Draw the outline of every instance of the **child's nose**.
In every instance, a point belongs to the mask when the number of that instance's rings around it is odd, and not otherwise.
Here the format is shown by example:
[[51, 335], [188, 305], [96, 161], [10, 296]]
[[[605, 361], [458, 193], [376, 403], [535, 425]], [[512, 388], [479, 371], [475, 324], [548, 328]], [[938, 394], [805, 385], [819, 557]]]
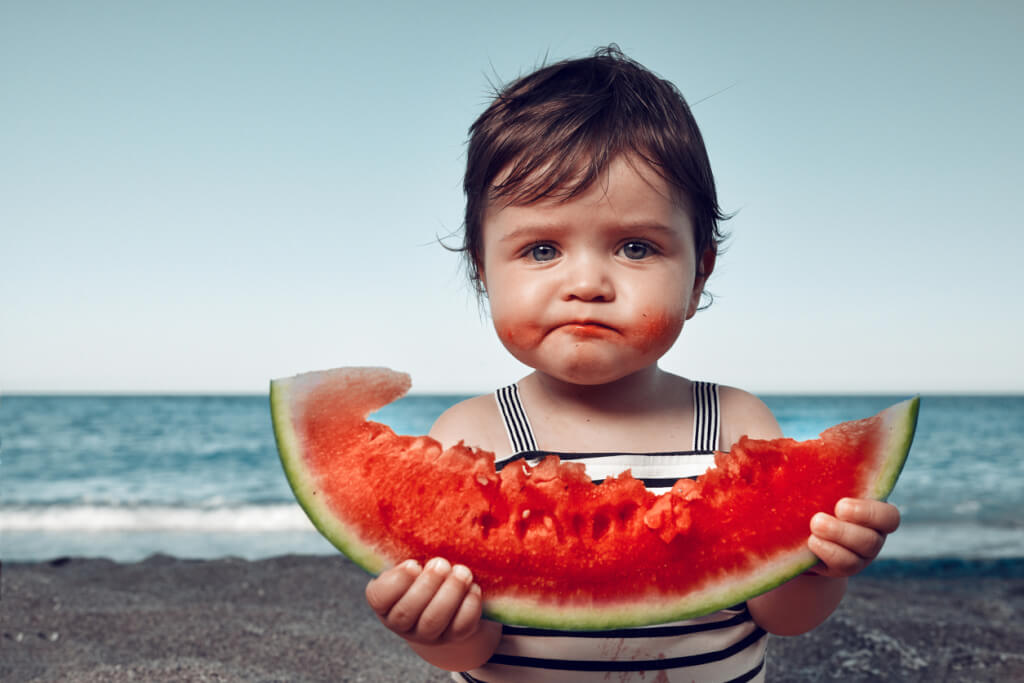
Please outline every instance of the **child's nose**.
[[573, 260], [567, 271], [564, 292], [564, 299], [569, 300], [575, 299], [586, 301], [613, 301], [615, 293], [614, 286], [609, 274], [599, 259], [591, 257], [580, 257]]

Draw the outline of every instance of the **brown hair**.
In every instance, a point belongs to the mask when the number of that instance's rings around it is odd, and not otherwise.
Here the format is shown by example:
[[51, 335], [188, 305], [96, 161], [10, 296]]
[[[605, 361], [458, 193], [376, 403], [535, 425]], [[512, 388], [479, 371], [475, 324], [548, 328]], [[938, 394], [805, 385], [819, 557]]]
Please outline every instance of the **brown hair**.
[[698, 268], [705, 249], [717, 249], [723, 238], [717, 223], [726, 218], [719, 208], [714, 182], [702, 136], [686, 102], [676, 87], [626, 56], [614, 45], [598, 49], [593, 56], [550, 64], [505, 86], [470, 128], [464, 187], [467, 199], [462, 247], [471, 279], [478, 292], [483, 292], [480, 276], [483, 219], [489, 202], [502, 198], [510, 204], [527, 204], [549, 196], [569, 199], [585, 191], [618, 155], [629, 152], [644, 160], [674, 188], [693, 213]]

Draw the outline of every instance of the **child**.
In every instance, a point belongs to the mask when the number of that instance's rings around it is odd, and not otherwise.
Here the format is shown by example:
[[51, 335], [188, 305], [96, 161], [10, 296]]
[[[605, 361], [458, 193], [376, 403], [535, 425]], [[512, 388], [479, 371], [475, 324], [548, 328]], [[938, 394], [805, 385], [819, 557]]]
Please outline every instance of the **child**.
[[[665, 372], [657, 364], [698, 308], [722, 238], [716, 223], [722, 219], [703, 140], [679, 91], [612, 47], [587, 58], [550, 65], [507, 86], [472, 126], [464, 185], [467, 196], [464, 249], [473, 282], [487, 298], [494, 326], [506, 349], [534, 371], [510, 387], [456, 404], [439, 418], [430, 433], [447, 447], [461, 440], [495, 452], [499, 463], [551, 453], [583, 454], [589, 475], [598, 480], [628, 468], [651, 487], [682, 477], [700, 475], [711, 463], [713, 450], [726, 450], [744, 434], [763, 439], [782, 436], [774, 417], [762, 402], [742, 390], [694, 381]], [[838, 605], [848, 578], [869, 564], [900, 520], [896, 507], [876, 501], [844, 499], [831, 515], [819, 513], [810, 522], [808, 546], [822, 562], [813, 570], [732, 609], [687, 622], [601, 633], [575, 633], [504, 626], [481, 618], [482, 593], [469, 568], [436, 557], [422, 567], [410, 560], [383, 573], [367, 585], [367, 599], [382, 621], [424, 659], [466, 681], [586, 681], [653, 671], [652, 680], [764, 680], [765, 633], [798, 634], [818, 626]]]

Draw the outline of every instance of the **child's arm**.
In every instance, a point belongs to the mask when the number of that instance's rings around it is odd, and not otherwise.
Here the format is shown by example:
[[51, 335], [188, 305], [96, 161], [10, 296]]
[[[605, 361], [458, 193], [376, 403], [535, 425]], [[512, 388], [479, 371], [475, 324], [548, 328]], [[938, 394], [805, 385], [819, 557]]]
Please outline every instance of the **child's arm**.
[[[873, 500], [846, 498], [837, 503], [834, 516], [820, 512], [811, 519], [808, 547], [822, 561], [817, 567], [764, 594], [748, 601], [748, 606], [755, 621], [765, 630], [778, 635], [795, 635], [809, 631], [819, 625], [835, 610], [845, 593], [847, 578], [860, 572], [871, 563], [881, 550], [886, 535], [896, 530], [900, 520], [898, 509], [890, 504]], [[730, 417], [727, 428], [723, 430], [723, 442], [733, 444], [743, 433], [755, 438], [779, 438], [782, 432], [767, 407], [758, 399], [739, 390], [723, 387], [722, 397], [723, 415]]]
[[366, 590], [367, 601], [385, 626], [403, 638], [420, 657], [437, 667], [451, 671], [464, 671], [478, 667], [488, 660], [496, 648], [501, 635], [501, 624], [481, 619], [481, 594], [479, 586], [473, 583], [470, 571], [461, 565], [454, 567], [441, 558], [434, 558], [423, 569], [414, 561], [407, 561], [383, 573], [368, 583]]

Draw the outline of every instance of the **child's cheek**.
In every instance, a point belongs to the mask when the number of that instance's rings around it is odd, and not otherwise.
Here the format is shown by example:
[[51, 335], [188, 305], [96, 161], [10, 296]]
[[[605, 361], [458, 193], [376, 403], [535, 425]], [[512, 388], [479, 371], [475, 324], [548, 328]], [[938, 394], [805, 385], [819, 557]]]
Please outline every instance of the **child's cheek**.
[[644, 353], [651, 351], [657, 348], [671, 346], [681, 331], [683, 324], [683, 318], [681, 314], [672, 314], [661, 311], [649, 311], [641, 313], [639, 320], [628, 332], [627, 341], [631, 346]]

